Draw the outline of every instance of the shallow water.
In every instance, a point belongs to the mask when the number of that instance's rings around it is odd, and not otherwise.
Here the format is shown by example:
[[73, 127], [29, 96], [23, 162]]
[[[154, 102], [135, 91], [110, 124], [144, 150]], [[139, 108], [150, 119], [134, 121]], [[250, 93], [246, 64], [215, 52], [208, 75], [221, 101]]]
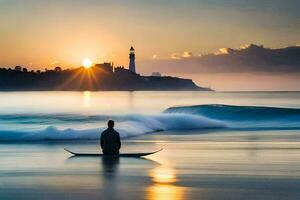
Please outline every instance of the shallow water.
[[75, 151], [93, 152], [98, 150], [97, 144], [89, 141], [83, 142], [70, 142], [62, 144], [57, 142], [33, 143], [1, 144], [0, 161], [0, 199], [7, 199], [112, 199], [231, 199], [300, 199], [300, 146], [299, 133], [294, 131], [282, 131], [248, 132], [244, 131], [234, 132], [198, 132], [193, 131], [188, 133], [178, 132], [162, 132], [158, 134], [145, 135], [123, 141], [123, 152], [143, 152], [163, 148], [163, 151], [143, 159], [123, 158], [116, 160], [104, 160], [100, 158], [91, 158], [73, 157], [62, 149], [66, 147]]

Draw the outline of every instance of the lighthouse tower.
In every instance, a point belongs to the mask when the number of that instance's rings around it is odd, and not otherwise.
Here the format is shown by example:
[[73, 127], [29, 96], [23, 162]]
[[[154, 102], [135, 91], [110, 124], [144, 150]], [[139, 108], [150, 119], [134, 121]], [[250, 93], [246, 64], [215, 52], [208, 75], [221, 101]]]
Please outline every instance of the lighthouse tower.
[[133, 47], [131, 46], [130, 50], [129, 59], [129, 70], [134, 73], [136, 73], [135, 62], [135, 51]]

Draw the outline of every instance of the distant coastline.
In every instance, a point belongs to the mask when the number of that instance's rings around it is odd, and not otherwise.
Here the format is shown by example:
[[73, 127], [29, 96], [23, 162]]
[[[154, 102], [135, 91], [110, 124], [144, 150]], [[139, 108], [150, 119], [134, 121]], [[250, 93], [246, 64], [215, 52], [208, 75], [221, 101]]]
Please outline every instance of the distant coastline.
[[28, 71], [28, 69], [17, 65], [14, 69], [8, 68], [0, 68], [0, 91], [83, 91], [87, 90], [94, 91], [135, 91], [150, 90], [165, 91], [169, 90], [174, 91], [180, 90], [201, 91], [213, 91], [209, 88], [199, 87], [190, 79], [185, 79], [168, 76], [163, 76], [158, 72], [154, 72], [152, 76], [142, 76], [136, 72], [135, 57], [135, 49], [131, 46], [129, 53], [129, 66], [127, 70], [124, 66], [113, 67], [113, 63], [109, 63], [96, 64], [92, 66], [92, 62], [88, 59], [83, 62], [83, 66], [75, 69], [66, 69], [64, 70], [60, 67], [56, 67], [52, 70], [38, 71]]
[[107, 70], [102, 65], [94, 66], [89, 69], [85, 69], [83, 66], [75, 69], [67, 69], [63, 70], [58, 67], [52, 70], [45, 70], [44, 72], [38, 71], [29, 71], [25, 68], [18, 66], [14, 69], [0, 68], [0, 91], [82, 91], [86, 90], [95, 91], [138, 91], [147, 90], [168, 91], [166, 90], [175, 91], [181, 91], [185, 90], [194, 91], [212, 91], [211, 89], [197, 86], [191, 79], [185, 79], [168, 76], [142, 76], [132, 72], [123, 68], [118, 68], [114, 71]]

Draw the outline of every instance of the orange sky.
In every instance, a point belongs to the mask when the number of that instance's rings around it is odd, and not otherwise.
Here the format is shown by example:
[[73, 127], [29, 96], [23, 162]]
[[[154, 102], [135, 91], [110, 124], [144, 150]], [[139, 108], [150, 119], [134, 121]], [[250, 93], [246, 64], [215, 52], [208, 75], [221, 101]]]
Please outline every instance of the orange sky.
[[[112, 1], [105, 0], [101, 1], [93, 0], [82, 1], [76, 0], [53, 0], [49, 1], [43, 0], [36, 1], [32, 0], [21, 1], [17, 0], [0, 0], [0, 66], [9, 67], [21, 65], [31, 69], [38, 69], [51, 68], [58, 65], [64, 68], [79, 66], [84, 58], [89, 57], [95, 62], [113, 61], [117, 65], [128, 65], [128, 52], [131, 45], [136, 48], [137, 61], [141, 63], [145, 60], [158, 59], [170, 59], [175, 53], [190, 52], [196, 55], [214, 52], [223, 47], [231, 47], [236, 48], [242, 45], [250, 43], [262, 44], [274, 48], [300, 44], [300, 26], [299, 1], [293, 0], [280, 1], [274, 0], [271, 5], [265, 1], [254, 0], [250, 2], [234, 0], [206, 1], [190, 0], [186, 1], [172, 0], [136, 1], [130, 0], [125, 2], [120, 0]], [[201, 74], [197, 77], [193, 76], [195, 80], [200, 80]], [[203, 83], [208, 81], [197, 81], [197, 83]], [[144, 73], [142, 66], [140, 72]]]

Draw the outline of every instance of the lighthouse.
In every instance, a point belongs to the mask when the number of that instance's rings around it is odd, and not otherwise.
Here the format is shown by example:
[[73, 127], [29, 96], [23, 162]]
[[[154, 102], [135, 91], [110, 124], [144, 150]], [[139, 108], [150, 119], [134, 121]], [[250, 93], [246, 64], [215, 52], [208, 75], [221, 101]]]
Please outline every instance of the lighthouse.
[[135, 62], [135, 51], [133, 47], [131, 46], [130, 50], [129, 59], [129, 70], [134, 73], [136, 73]]

